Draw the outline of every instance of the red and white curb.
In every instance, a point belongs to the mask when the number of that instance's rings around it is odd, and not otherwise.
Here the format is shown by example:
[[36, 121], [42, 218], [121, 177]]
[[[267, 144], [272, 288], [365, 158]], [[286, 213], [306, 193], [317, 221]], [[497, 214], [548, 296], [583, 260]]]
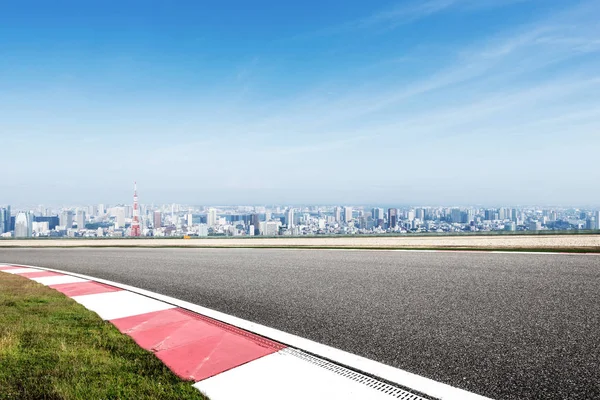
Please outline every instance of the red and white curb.
[[[130, 336], [143, 348], [152, 352], [181, 378], [197, 382], [193, 385], [214, 400], [222, 400], [247, 398], [276, 399], [384, 399], [423, 400], [427, 397], [442, 400], [483, 400], [487, 398], [303, 338], [180, 300], [126, 285], [78, 274], [38, 267], [0, 263], [0, 272], [20, 275], [60, 291], [113, 324], [122, 332]], [[401, 388], [424, 394], [424, 397]]]

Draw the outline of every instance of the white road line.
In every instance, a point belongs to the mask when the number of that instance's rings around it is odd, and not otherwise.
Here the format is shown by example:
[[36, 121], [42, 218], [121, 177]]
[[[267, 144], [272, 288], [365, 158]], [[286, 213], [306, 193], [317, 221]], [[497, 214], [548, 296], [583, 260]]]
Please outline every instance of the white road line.
[[89, 279], [68, 275], [62, 276], [52, 276], [48, 277], [28, 278], [37, 282], [47, 286], [61, 284], [73, 283], [77, 283], [89, 281]]
[[17, 269], [8, 270], [4, 270], [2, 271], [8, 273], [13, 274], [19, 274], [35, 272], [41, 272], [37, 269], [31, 268], [19, 268]]
[[[439, 382], [338, 349], [256, 323], [239, 318], [191, 303], [135, 287], [106, 280], [50, 268], [32, 267], [47, 270], [67, 274], [117, 287], [174, 305], [206, 316], [287, 345], [310, 353], [339, 364], [411, 389], [441, 400], [490, 400], [489, 398]], [[32, 266], [14, 264], [17, 266], [28, 267]]]
[[87, 308], [97, 313], [103, 320], [110, 320], [138, 315], [152, 312], [175, 308], [173, 305], [131, 292], [127, 291], [117, 291], [95, 294], [76, 296], [72, 297], [73, 299]]
[[211, 398], [218, 400], [258, 399], [271, 400], [303, 400], [309, 398], [313, 399], [344, 400], [360, 399], [377, 400], [392, 400], [392, 396], [362, 383], [355, 381], [329, 370], [296, 357], [284, 351], [280, 351], [263, 357], [194, 384], [194, 386]]

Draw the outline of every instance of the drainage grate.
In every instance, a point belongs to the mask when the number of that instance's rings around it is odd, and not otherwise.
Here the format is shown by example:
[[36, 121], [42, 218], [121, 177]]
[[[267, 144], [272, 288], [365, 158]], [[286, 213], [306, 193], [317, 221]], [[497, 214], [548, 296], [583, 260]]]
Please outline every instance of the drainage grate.
[[344, 377], [365, 385], [371, 388], [384, 393], [401, 400], [427, 400], [427, 399], [403, 389], [370, 377], [322, 359], [292, 348], [286, 348], [280, 351], [296, 357], [326, 369]]

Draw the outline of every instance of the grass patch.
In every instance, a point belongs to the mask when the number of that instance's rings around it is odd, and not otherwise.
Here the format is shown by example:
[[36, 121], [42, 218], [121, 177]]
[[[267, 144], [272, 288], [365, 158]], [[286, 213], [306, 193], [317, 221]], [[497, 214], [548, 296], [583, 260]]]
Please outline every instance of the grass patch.
[[153, 354], [141, 348], [128, 336], [121, 334], [114, 326], [61, 293], [23, 277], [0, 272], [0, 399], [207, 399], [192, 384], [177, 377]]

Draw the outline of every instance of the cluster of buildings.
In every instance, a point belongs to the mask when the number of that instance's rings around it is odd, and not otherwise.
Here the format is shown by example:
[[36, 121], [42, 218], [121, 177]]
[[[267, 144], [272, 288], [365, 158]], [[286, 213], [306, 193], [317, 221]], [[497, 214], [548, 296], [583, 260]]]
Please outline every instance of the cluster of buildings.
[[520, 207], [486, 208], [478, 207], [399, 207], [335, 206], [304, 206], [296, 207], [274, 206], [242, 206], [202, 207], [173, 204], [167, 205], [141, 205], [134, 204], [74, 206], [51, 208], [41, 206], [30, 209], [13, 209], [9, 206], [0, 208], [0, 237], [117, 237], [140, 236], [148, 237], [217, 236], [293, 236], [316, 235], [392, 234], [438, 232], [484, 232], [497, 231], [526, 232], [550, 230], [560, 231], [591, 230], [600, 230], [600, 210], [569, 208]]

